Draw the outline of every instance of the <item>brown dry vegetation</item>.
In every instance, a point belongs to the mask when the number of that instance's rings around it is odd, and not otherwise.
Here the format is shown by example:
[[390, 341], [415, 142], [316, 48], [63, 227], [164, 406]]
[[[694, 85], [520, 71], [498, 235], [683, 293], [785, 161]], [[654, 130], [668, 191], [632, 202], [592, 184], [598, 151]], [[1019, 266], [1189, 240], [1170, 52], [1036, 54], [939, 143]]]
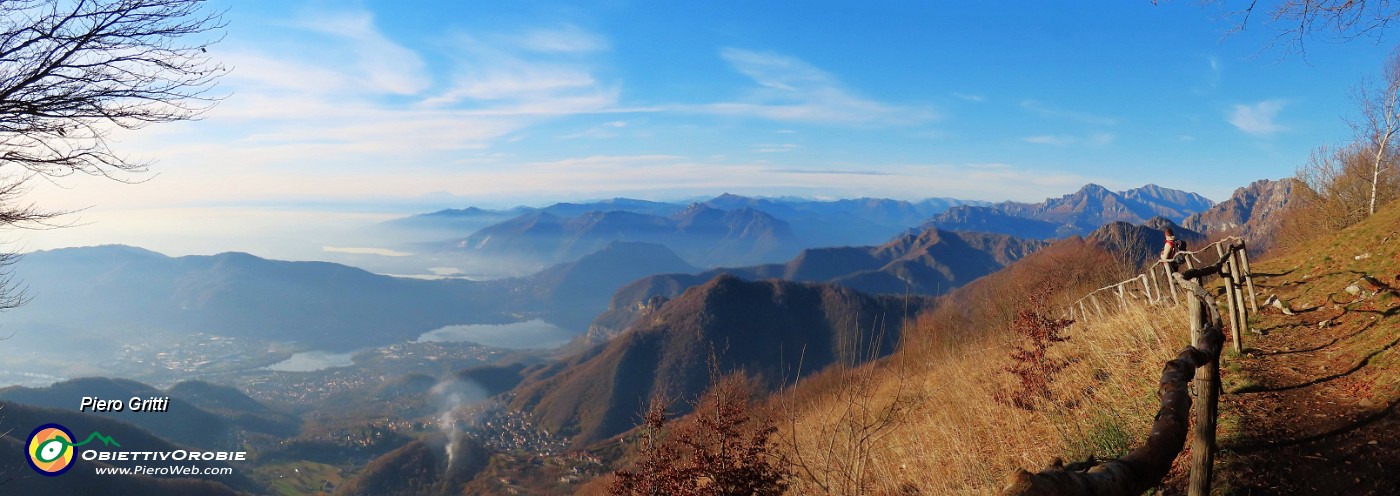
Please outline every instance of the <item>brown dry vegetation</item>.
[[803, 382], [778, 400], [791, 417], [781, 431], [788, 457], [799, 465], [792, 489], [793, 494], [976, 494], [996, 492], [1015, 469], [1047, 466], [1055, 457], [1118, 456], [1145, 437], [1156, 406], [1154, 379], [1165, 362], [1187, 342], [1185, 308], [1134, 306], [1098, 321], [1077, 323], [1063, 333], [1070, 339], [1050, 346], [1049, 356], [1069, 363], [1050, 384], [1051, 396], [1035, 409], [1015, 408], [997, 399], [998, 392], [1016, 387], [1016, 379], [1007, 372], [1012, 354], [1025, 340], [1011, 331], [1012, 323], [1037, 288], [1058, 287], [1047, 299], [1046, 308], [1056, 309], [1120, 275], [1110, 255], [1076, 238], [1054, 245], [1020, 263], [951, 294], [909, 326], [899, 354], [864, 367], [828, 371]]

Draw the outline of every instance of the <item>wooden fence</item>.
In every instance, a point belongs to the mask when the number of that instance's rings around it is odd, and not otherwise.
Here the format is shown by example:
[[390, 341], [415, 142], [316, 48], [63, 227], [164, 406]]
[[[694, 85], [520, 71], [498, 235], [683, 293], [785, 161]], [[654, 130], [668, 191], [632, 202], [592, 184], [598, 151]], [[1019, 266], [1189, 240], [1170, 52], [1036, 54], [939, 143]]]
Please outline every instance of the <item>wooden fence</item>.
[[[1069, 306], [1069, 317], [1076, 320], [1102, 317], [1116, 308], [1099, 300], [1118, 300], [1117, 309], [1132, 304], [1177, 305], [1184, 300], [1187, 304], [1192, 344], [1164, 366], [1159, 385], [1160, 406], [1145, 444], [1116, 460], [1097, 461], [1093, 458], [1067, 467], [1059, 463], [1037, 473], [1018, 471], [1002, 495], [1137, 495], [1160, 483], [1184, 445], [1193, 403], [1186, 384], [1193, 381], [1197, 399], [1194, 406], [1195, 417], [1189, 495], [1208, 496], [1212, 476], [1219, 388], [1219, 359], [1226, 326], [1215, 297], [1200, 284], [1200, 278], [1219, 274], [1224, 282], [1224, 295], [1235, 351], [1241, 352], [1241, 329], [1247, 327], [1249, 314], [1258, 310], [1244, 241], [1232, 236], [1185, 255], [1187, 270], [1174, 275], [1162, 264], [1157, 264], [1147, 273], [1091, 292]], [[1219, 257], [1214, 264], [1196, 268], [1200, 261], [1197, 255], [1212, 251]]]

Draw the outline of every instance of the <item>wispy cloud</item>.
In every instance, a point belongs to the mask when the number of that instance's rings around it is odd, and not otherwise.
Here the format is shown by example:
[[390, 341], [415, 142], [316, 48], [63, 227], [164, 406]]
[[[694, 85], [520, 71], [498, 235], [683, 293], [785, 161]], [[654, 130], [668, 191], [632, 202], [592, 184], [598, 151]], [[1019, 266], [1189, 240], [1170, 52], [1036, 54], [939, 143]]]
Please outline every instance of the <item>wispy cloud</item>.
[[937, 118], [937, 114], [927, 109], [912, 109], [880, 102], [858, 96], [847, 89], [832, 75], [799, 59], [780, 54], [725, 47], [719, 54], [735, 70], [753, 80], [759, 86], [740, 101], [716, 103], [694, 107], [698, 111], [719, 114], [748, 116], [774, 120], [810, 123], [855, 125], [870, 124], [905, 124], [929, 121]]
[[628, 126], [625, 121], [610, 121], [586, 129], [580, 132], [564, 135], [560, 138], [569, 139], [587, 138], [598, 139], [614, 138], [620, 135], [618, 131]]
[[1089, 146], [1106, 146], [1112, 144], [1116, 138], [1115, 134], [1107, 133], [1091, 133], [1082, 136], [1066, 135], [1039, 135], [1023, 138], [1023, 141], [1030, 143], [1057, 146], [1086, 145]]
[[821, 169], [820, 169], [772, 169], [771, 171], [776, 173], [791, 174], [830, 175], [845, 175], [868, 176], [885, 176], [890, 175], [890, 173], [878, 171], [862, 170]]
[[334, 60], [337, 56], [349, 55], [352, 60], [353, 74], [367, 89], [398, 94], [413, 94], [425, 89], [431, 82], [426, 72], [426, 65], [418, 54], [390, 40], [379, 32], [374, 25], [374, 18], [368, 11], [357, 10], [353, 11], [331, 11], [315, 16], [308, 16], [297, 21], [294, 25], [342, 41], [348, 50], [338, 53], [322, 53], [317, 55]]
[[617, 107], [619, 88], [595, 76], [595, 53], [608, 49], [607, 40], [574, 26], [523, 29], [515, 32], [447, 35], [438, 42], [448, 63], [431, 72], [425, 65], [421, 54], [392, 41], [377, 28], [373, 15], [362, 10], [309, 12], [304, 18], [287, 23], [287, 36], [315, 50], [279, 50], [263, 45], [240, 45], [226, 59], [235, 69], [223, 83], [234, 93], [208, 115], [210, 124], [198, 127], [203, 136], [186, 136], [178, 146], [155, 140], [152, 149], [163, 155], [182, 154], [194, 162], [231, 161], [245, 165], [275, 165], [297, 168], [344, 168], [351, 164], [449, 162], [436, 153], [486, 148], [528, 127], [561, 116], [607, 112]]
[[802, 147], [800, 145], [791, 143], [785, 143], [781, 144], [766, 144], [754, 145], [753, 151], [757, 153], [779, 153], [790, 152]]
[[493, 103], [497, 105], [562, 100], [589, 100], [605, 106], [615, 102], [616, 88], [601, 83], [593, 74], [590, 55], [607, 47], [605, 40], [570, 25], [556, 30], [533, 30], [517, 35], [475, 35], [463, 33], [454, 37], [449, 57], [454, 61], [451, 87], [425, 100], [424, 104], [434, 106]]
[[985, 96], [980, 95], [963, 93], [958, 93], [954, 92], [953, 96], [960, 99], [973, 102], [982, 102], [986, 100]]
[[1253, 104], [1238, 104], [1233, 106], [1226, 116], [1228, 122], [1243, 132], [1260, 137], [1267, 137], [1286, 129], [1276, 122], [1279, 113], [1285, 105], [1286, 101], [1274, 99], [1275, 100], [1266, 100]]
[[1056, 108], [1035, 100], [1028, 99], [1021, 102], [1021, 107], [1032, 113], [1048, 119], [1072, 121], [1090, 125], [1107, 126], [1117, 125], [1118, 120], [1113, 117]]
[[550, 29], [531, 29], [521, 34], [508, 37], [513, 43], [523, 49], [538, 52], [575, 53], [595, 52], [607, 50], [610, 46], [607, 40], [596, 34], [585, 30], [574, 25], [565, 25]]
[[1212, 92], [1218, 89], [1223, 76], [1223, 67], [1218, 57], [1212, 56], [1206, 56], [1209, 69], [1207, 73], [1206, 90]]

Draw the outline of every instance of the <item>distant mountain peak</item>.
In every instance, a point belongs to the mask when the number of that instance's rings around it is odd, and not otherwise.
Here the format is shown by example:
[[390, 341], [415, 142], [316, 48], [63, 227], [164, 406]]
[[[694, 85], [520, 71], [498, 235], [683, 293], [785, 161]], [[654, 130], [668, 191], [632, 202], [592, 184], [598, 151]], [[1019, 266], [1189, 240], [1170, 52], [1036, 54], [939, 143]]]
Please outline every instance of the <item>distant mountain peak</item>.
[[1090, 182], [1083, 186], [1077, 193], [1103, 194], [1108, 193], [1112, 193], [1111, 191], [1104, 187], [1095, 183]]

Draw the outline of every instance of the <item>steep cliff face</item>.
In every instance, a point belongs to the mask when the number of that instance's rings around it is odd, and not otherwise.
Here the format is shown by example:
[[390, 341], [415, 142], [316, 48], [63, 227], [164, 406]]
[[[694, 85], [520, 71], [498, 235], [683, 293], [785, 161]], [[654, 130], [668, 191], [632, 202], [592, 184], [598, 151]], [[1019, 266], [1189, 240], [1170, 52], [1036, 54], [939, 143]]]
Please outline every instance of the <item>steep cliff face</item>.
[[1200, 213], [1186, 218], [1181, 226], [1212, 237], [1223, 235], [1238, 235], [1251, 242], [1251, 248], [1266, 249], [1272, 242], [1273, 234], [1279, 227], [1281, 213], [1286, 207], [1298, 182], [1294, 179], [1287, 178], [1280, 180], [1259, 180], [1245, 187], [1237, 189], [1230, 198]]

